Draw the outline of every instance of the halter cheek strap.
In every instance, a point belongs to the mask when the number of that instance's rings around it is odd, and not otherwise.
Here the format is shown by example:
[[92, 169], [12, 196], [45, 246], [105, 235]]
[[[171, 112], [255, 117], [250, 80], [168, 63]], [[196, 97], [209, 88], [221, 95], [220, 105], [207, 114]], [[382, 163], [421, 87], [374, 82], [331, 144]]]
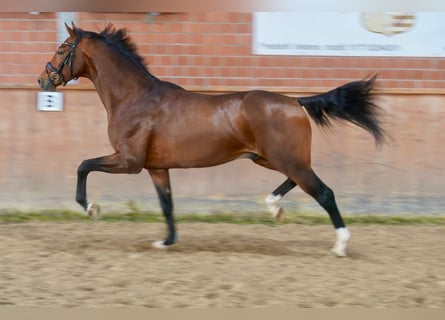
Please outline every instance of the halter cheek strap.
[[[66, 45], [70, 47], [70, 49], [68, 53], [60, 64], [58, 68], [54, 67], [49, 61], [46, 65], [46, 71], [48, 76], [51, 80], [51, 82], [55, 85], [60, 81], [64, 87], [68, 81], [72, 79], [76, 80], [79, 78], [74, 75], [73, 66], [73, 62], [75, 54], [75, 50], [77, 46], [80, 41], [80, 36], [72, 43], [64, 41], [63, 45]], [[62, 71], [66, 64], [70, 67], [71, 78], [67, 81], [65, 81], [63, 76]]]

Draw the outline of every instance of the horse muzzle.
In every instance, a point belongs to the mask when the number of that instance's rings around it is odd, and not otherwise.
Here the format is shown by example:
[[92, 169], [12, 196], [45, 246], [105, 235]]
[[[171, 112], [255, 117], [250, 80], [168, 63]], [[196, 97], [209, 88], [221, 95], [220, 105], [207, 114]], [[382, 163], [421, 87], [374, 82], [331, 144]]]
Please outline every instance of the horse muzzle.
[[51, 77], [45, 73], [40, 76], [37, 81], [41, 89], [45, 91], [56, 91], [56, 86], [54, 83], [53, 79], [49, 78]]

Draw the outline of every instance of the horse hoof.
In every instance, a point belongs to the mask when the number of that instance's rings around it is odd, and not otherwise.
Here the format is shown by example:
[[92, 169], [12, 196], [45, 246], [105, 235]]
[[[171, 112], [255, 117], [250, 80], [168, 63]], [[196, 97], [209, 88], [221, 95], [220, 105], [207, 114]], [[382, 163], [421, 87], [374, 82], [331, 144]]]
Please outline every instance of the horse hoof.
[[347, 255], [346, 253], [347, 243], [350, 238], [350, 234], [347, 228], [344, 227], [336, 229], [337, 236], [337, 240], [334, 246], [331, 250], [331, 251], [335, 256], [340, 257], [346, 257]]
[[284, 212], [284, 210], [280, 207], [278, 211], [274, 216], [275, 219], [280, 222], [283, 222], [285, 217]]
[[347, 240], [338, 239], [336, 243], [332, 249], [331, 248], [331, 253], [336, 256], [339, 257], [346, 257], [347, 255], [346, 250], [347, 244]]
[[152, 247], [156, 249], [159, 249], [164, 250], [168, 248], [170, 246], [166, 245], [165, 246], [165, 241], [161, 240], [157, 241], [156, 241], [152, 243]]
[[100, 218], [100, 206], [94, 203], [92, 203], [88, 205], [87, 212], [89, 216], [90, 217], [95, 220], [101, 219]]
[[347, 256], [346, 251], [345, 249], [342, 249], [334, 247], [334, 248], [331, 249], [331, 252], [334, 256], [339, 257], [345, 257]]

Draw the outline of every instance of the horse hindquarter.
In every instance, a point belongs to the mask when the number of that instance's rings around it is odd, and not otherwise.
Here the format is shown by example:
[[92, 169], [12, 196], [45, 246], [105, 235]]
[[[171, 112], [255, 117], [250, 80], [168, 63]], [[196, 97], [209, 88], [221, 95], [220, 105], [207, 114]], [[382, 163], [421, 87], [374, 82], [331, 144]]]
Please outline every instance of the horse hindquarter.
[[303, 109], [299, 106], [297, 101], [293, 98], [277, 94], [261, 91], [252, 91], [246, 98], [243, 103], [243, 110], [245, 114], [246, 121], [250, 129], [254, 146], [252, 151], [268, 161], [279, 171], [283, 171], [287, 166], [298, 167], [303, 167], [310, 166], [311, 136], [311, 129], [309, 119]]

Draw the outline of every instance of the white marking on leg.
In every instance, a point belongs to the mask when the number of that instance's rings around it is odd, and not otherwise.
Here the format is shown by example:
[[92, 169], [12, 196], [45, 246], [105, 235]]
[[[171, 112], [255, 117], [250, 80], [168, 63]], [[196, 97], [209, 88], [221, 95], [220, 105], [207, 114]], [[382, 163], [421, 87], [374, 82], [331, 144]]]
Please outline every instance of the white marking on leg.
[[281, 201], [282, 196], [280, 195], [269, 194], [266, 198], [265, 201], [268, 208], [268, 209], [274, 218], [278, 220], [281, 220], [284, 213], [279, 204], [278, 203], [280, 199]]
[[92, 203], [87, 206], [87, 212], [89, 216], [95, 220], [99, 220], [101, 216], [100, 211], [100, 206], [94, 203]]
[[173, 244], [171, 245], [165, 245], [165, 241], [163, 240], [156, 241], [152, 243], [152, 247], [157, 248], [155, 249], [160, 249], [164, 250], [167, 249], [174, 244], [179, 241], [179, 236], [177, 233], [175, 236], [175, 240]]
[[337, 239], [335, 244], [331, 251], [337, 256], [342, 257], [347, 256], [346, 251], [347, 243], [351, 236], [347, 228], [343, 227], [344, 228], [337, 228], [336, 231]]
[[156, 241], [152, 243], [152, 246], [157, 249], [161, 249], [164, 250], [168, 248], [168, 246], [163, 243], [166, 243], [162, 240], [158, 240], [160, 241]]

